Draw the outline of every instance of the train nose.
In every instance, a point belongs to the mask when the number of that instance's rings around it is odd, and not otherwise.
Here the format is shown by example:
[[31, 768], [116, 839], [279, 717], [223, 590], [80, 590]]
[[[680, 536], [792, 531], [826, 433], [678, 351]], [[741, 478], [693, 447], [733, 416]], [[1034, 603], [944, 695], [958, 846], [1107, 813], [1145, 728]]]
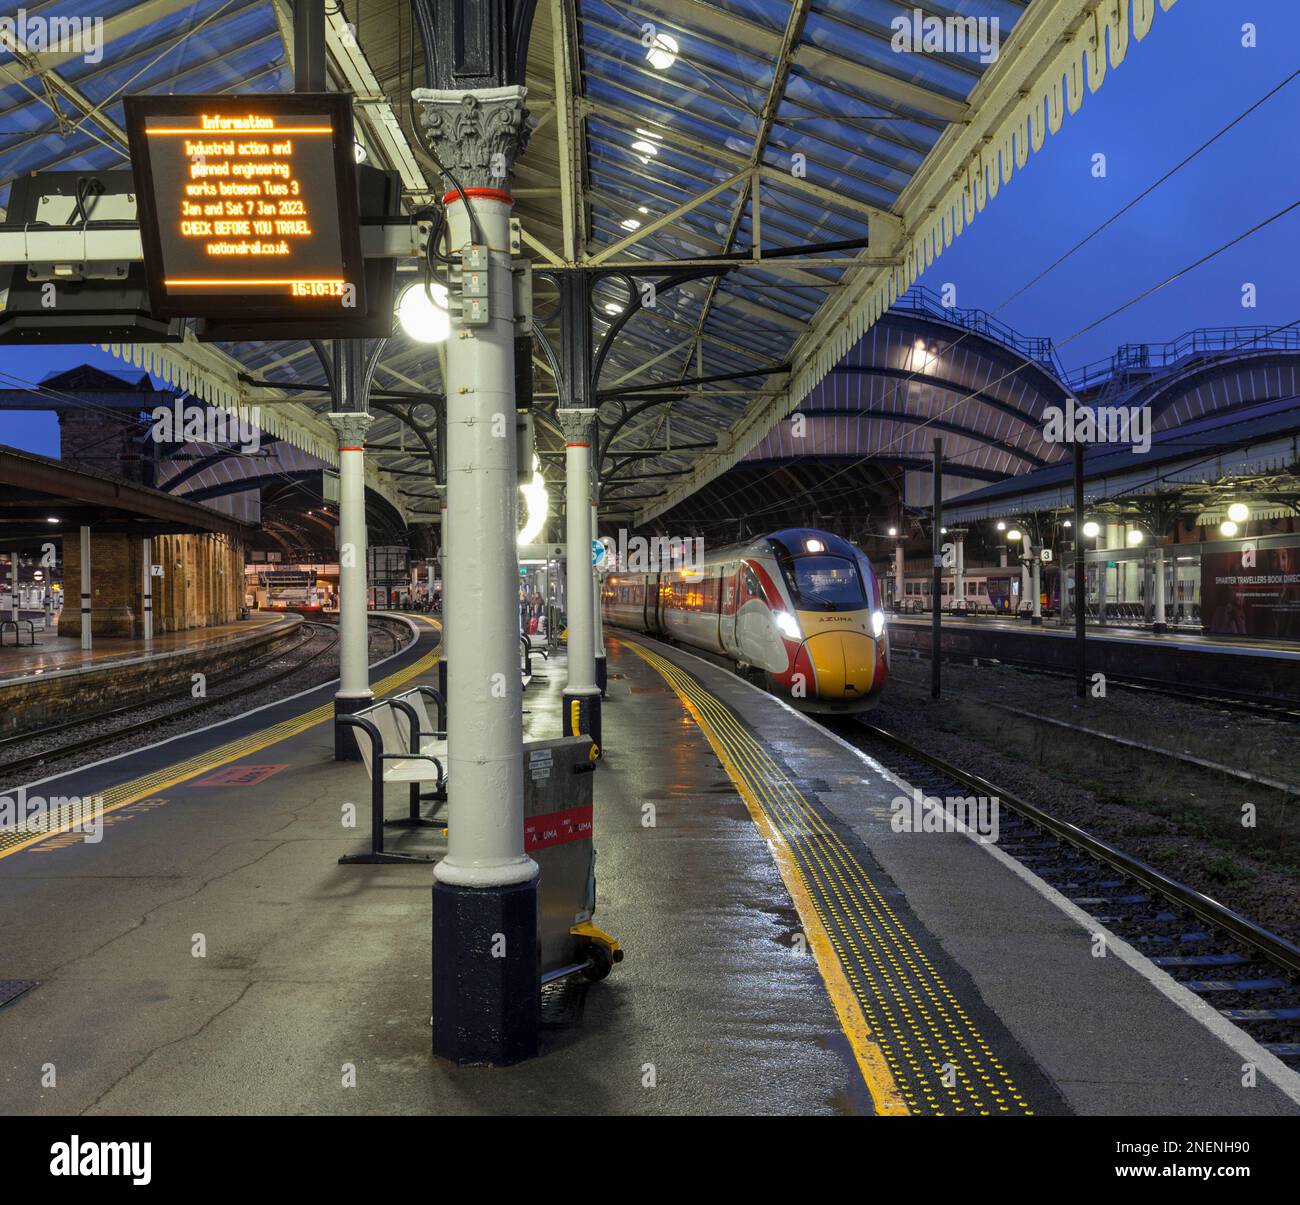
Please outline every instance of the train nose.
[[826, 699], [848, 699], [864, 696], [870, 692], [874, 681], [876, 657], [876, 642], [863, 634], [852, 632], [826, 632], [813, 635], [804, 642], [802, 649], [814, 670], [817, 696]]

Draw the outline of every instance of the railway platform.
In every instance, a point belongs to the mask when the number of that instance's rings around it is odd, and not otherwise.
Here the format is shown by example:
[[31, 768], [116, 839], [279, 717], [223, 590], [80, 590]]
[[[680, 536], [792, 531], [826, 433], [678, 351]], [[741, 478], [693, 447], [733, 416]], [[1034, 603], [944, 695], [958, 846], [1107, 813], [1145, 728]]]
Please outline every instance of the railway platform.
[[190, 692], [196, 674], [208, 677], [241, 668], [292, 644], [304, 619], [296, 615], [254, 615], [238, 622], [159, 635], [146, 642], [140, 639], [96, 637], [92, 650], [83, 650], [78, 639], [46, 634], [34, 645], [0, 647], [0, 736], [12, 737], [79, 715], [89, 717], [110, 708], [148, 700], [170, 692]]
[[[1300, 702], [1300, 646], [1295, 641], [1212, 636], [1173, 630], [1163, 633], [1112, 626], [1088, 626], [1088, 672], [1180, 683], [1183, 687]], [[942, 616], [941, 641], [946, 655], [993, 658], [1044, 668], [1074, 670], [1074, 632], [1046, 620], [1038, 627], [1026, 619], [985, 616], [964, 617]], [[930, 614], [903, 615], [891, 613], [887, 618], [893, 648], [929, 654], [932, 642]]]
[[[364, 843], [367, 782], [360, 764], [332, 761], [331, 686], [26, 789], [31, 793], [104, 799], [104, 839], [90, 844], [74, 831], [0, 844], [0, 978], [34, 984], [0, 1013], [0, 1111], [8, 1113], [394, 1113], [1287, 1114], [1300, 1112], [1300, 1078], [1179, 989], [1139, 953], [1116, 940], [1097, 958], [1097, 925], [998, 850], [958, 832], [895, 832], [890, 815], [906, 785], [819, 725], [715, 666], [645, 637], [611, 639], [605, 754], [596, 777], [597, 922], [620, 940], [628, 956], [603, 983], [547, 989], [543, 1057], [498, 1071], [454, 1068], [429, 1054], [429, 867], [338, 865]], [[371, 674], [376, 695], [436, 679], [439, 632], [425, 617], [411, 617], [413, 642]], [[563, 657], [541, 663], [523, 701], [529, 738], [560, 731]], [[391, 848], [439, 856], [440, 829], [394, 830]], [[362, 811], [357, 828], [342, 826], [347, 803]], [[406, 795], [395, 788], [388, 814], [401, 815]], [[1243, 1087], [1243, 1064], [1259, 1068], [1255, 1087]]]
[[24, 643], [16, 648], [10, 641], [0, 646], [0, 682], [29, 677], [45, 677], [66, 671], [83, 672], [106, 666], [133, 663], [143, 659], [167, 657], [202, 650], [258, 642], [296, 627], [302, 621], [298, 615], [255, 613], [237, 622], [156, 635], [150, 639], [95, 636], [93, 649], [83, 650], [78, 637], [59, 637], [51, 631], [37, 630], [37, 644], [26, 644], [26, 628], [24, 624]]

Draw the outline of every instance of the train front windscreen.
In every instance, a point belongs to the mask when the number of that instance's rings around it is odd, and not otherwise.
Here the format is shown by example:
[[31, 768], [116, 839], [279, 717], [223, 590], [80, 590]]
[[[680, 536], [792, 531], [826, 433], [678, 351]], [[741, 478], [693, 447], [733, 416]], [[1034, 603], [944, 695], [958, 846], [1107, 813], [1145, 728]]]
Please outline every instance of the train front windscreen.
[[820, 611], [860, 610], [868, 606], [867, 596], [857, 565], [845, 558], [828, 553], [780, 558], [780, 564], [794, 603], [798, 610]]

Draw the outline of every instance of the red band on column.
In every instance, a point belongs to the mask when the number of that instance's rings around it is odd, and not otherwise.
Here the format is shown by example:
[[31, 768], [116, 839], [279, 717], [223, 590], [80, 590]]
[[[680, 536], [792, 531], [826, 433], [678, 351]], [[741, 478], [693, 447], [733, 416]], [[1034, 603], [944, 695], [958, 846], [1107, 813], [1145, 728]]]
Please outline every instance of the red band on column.
[[358, 446], [340, 446], [338, 450], [341, 452], [363, 452], [365, 448]]
[[[471, 188], [464, 189], [465, 196], [471, 198], [479, 198], [499, 201], [512, 206], [514, 202], [513, 196], [507, 191], [485, 188]], [[443, 201], [445, 206], [461, 199], [460, 191], [452, 191], [445, 194]]]
[[581, 442], [570, 442], [565, 445], [566, 448], [575, 447], [589, 448], [591, 443]]

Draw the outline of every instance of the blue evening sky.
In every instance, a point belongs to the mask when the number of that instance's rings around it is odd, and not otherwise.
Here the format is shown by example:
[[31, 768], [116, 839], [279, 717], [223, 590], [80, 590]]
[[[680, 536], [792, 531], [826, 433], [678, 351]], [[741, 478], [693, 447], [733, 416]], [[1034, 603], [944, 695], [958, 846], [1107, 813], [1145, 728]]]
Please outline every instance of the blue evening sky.
[[[1297, 68], [1300, 39], [1300, 0], [1181, 0], [1168, 12], [1158, 11], [1150, 35], [1082, 106], [1011, 181], [924, 276], [923, 283], [936, 290], [951, 282], [959, 306], [984, 308], [1027, 335], [1052, 336], [1067, 369], [1109, 356], [1119, 343], [1169, 340], [1200, 326], [1277, 325], [1299, 318], [1300, 208], [1087, 334], [1065, 343], [1074, 332], [1300, 198], [1300, 78], [1294, 81], [1075, 256], [1014, 302], [1000, 308], [1018, 288]], [[96, 348], [0, 348], [0, 387], [13, 387], [14, 377], [33, 382], [84, 360], [124, 374], [136, 372]], [[0, 442], [57, 456], [58, 425], [50, 413], [0, 412]], [[1248, 20], [1257, 25], [1257, 48], [1243, 48], [1241, 24]], [[1257, 308], [1242, 308], [1242, 286], [1256, 285]], [[1106, 155], [1106, 178], [1092, 176], [1092, 156]]]

